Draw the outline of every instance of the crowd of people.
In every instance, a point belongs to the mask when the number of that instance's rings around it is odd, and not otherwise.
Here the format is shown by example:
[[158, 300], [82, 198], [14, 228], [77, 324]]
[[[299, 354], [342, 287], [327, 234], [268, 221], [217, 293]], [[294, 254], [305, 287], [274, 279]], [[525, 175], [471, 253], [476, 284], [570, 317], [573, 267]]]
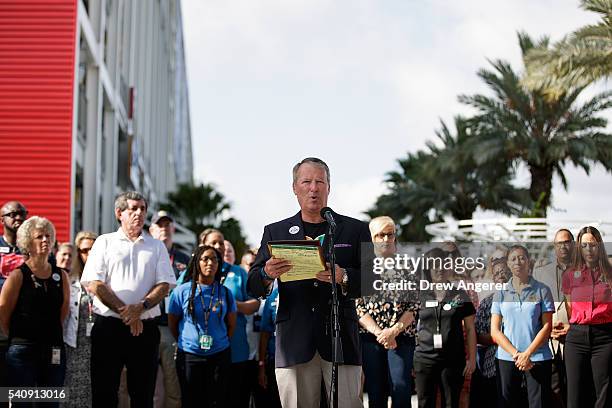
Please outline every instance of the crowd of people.
[[[119, 229], [102, 235], [80, 231], [72, 243], [56, 243], [54, 224], [38, 215], [29, 217], [26, 207], [15, 200], [4, 204], [0, 211], [3, 233], [0, 237], [0, 381], [7, 386], [66, 387], [69, 397], [62, 405], [78, 407], [114, 407], [129, 404], [133, 407], [319, 407], [328, 404], [332, 354], [329, 289], [333, 279], [338, 287], [343, 364], [338, 369], [339, 407], [362, 406], [364, 392], [371, 407], [408, 407], [415, 392], [419, 407], [612, 407], [612, 270], [601, 234], [595, 227], [582, 227], [575, 240], [569, 229], [558, 230], [553, 239], [554, 258], [531, 253], [528, 245], [497, 246], [486, 258], [486, 268], [458, 273], [442, 261], [462, 257], [458, 245], [448, 242], [433, 246], [423, 257], [435, 261], [411, 275], [389, 268], [381, 274], [385, 280], [424, 279], [434, 284], [431, 290], [418, 290], [410, 296], [378, 295], [361, 297], [361, 274], [367, 273], [365, 245], [370, 244], [373, 256], [392, 259], [398, 252], [395, 221], [387, 216], [376, 217], [368, 224], [333, 212], [336, 225], [336, 269], [332, 272], [329, 264], [312, 279], [283, 282], [283, 275], [292, 269], [291, 262], [270, 255], [268, 243], [275, 240], [320, 239], [325, 249], [330, 223], [319, 212], [327, 204], [330, 180], [329, 167], [317, 158], [306, 158], [293, 168], [293, 189], [301, 212], [265, 227], [259, 250], [247, 250], [240, 260], [221, 231], [210, 228], [201, 232], [190, 256], [174, 245], [174, 216], [164, 211], [154, 212], [148, 229], [144, 228], [149, 207], [143, 195], [132, 191], [120, 194], [114, 203]], [[503, 289], [484, 294], [458, 288], [457, 282], [463, 281], [504, 283]]]

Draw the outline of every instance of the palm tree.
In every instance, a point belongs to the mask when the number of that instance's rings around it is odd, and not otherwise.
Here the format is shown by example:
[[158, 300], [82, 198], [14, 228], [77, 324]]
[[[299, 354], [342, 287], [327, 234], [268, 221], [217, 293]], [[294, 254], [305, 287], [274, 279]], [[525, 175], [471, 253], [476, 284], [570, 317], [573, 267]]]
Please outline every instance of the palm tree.
[[179, 184], [175, 192], [168, 193], [166, 203], [160, 204], [160, 208], [168, 211], [172, 214], [186, 227], [197, 235], [205, 229], [211, 227], [219, 229], [234, 246], [238, 260], [247, 246], [239, 221], [232, 217], [226, 216], [231, 206], [225, 199], [224, 195], [216, 189], [213, 184], [202, 184], [194, 186], [187, 184]]
[[548, 47], [532, 49], [527, 58], [528, 75], [525, 79], [525, 84], [532, 89], [544, 88], [553, 97], [558, 96], [565, 90], [575, 86], [585, 86], [594, 81], [603, 78], [610, 78], [612, 74], [612, 23], [612, 0], [581, 0], [581, 8], [600, 14], [600, 23], [583, 27], [575, 31], [549, 49]]
[[508, 214], [516, 214], [522, 211], [529, 203], [526, 191], [513, 187], [511, 183], [513, 175], [511, 168], [490, 163], [478, 166], [470, 150], [466, 148], [474, 137], [465, 118], [455, 117], [455, 136], [443, 121], [436, 135], [439, 143], [427, 142], [427, 150], [409, 154], [406, 158], [398, 160], [400, 171], [388, 172], [386, 181], [390, 191], [378, 198], [373, 208], [367, 214], [371, 216], [388, 215], [394, 218], [401, 226], [399, 236], [401, 240], [426, 241], [431, 238], [424, 229], [427, 224], [440, 221], [447, 215], [457, 219], [469, 219], [478, 207], [495, 210]]
[[[550, 205], [553, 175], [557, 174], [566, 190], [568, 185], [563, 169], [568, 162], [584, 169], [588, 174], [593, 163], [602, 163], [607, 170], [612, 170], [612, 137], [603, 132], [608, 120], [598, 114], [612, 105], [612, 93], [600, 93], [579, 106], [577, 99], [584, 87], [576, 87], [553, 98], [547, 97], [542, 89], [529, 90], [521, 84], [521, 78], [506, 61], [498, 60], [492, 62], [493, 71], [482, 69], [477, 73], [493, 92], [494, 96], [476, 95], [459, 97], [460, 101], [477, 109], [478, 113], [472, 120], [474, 132], [479, 136], [473, 139], [472, 150], [474, 158], [479, 165], [494, 161], [503, 163], [511, 168], [523, 162], [531, 174], [530, 194], [532, 201], [540, 204], [541, 212], [533, 215], [545, 216]], [[548, 48], [548, 39], [544, 38], [535, 43], [526, 33], [518, 33], [518, 39], [524, 58], [533, 48]]]

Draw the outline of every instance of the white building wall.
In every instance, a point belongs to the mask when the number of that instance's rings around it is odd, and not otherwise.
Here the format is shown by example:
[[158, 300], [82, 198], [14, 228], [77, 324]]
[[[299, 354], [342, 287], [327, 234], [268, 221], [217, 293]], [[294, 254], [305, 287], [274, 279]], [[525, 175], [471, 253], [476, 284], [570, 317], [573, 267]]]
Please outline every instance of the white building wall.
[[189, 116], [188, 92], [185, 68], [180, 0], [78, 0], [77, 61], [75, 84], [75, 117], [73, 155], [73, 189], [75, 193], [74, 227], [73, 236], [81, 228], [105, 233], [117, 228], [113, 213], [114, 199], [116, 194], [127, 189], [135, 189], [146, 195], [152, 212], [179, 183], [192, 183], [193, 165]]

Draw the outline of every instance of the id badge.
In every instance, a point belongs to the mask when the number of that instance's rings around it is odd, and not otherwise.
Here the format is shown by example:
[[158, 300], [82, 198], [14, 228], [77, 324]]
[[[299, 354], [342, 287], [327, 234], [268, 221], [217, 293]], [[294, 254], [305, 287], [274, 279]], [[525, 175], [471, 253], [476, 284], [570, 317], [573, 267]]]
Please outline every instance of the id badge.
[[91, 333], [94, 325], [94, 322], [90, 322], [89, 320], [86, 324], [86, 337], [91, 337]]
[[441, 349], [442, 347], [442, 335], [440, 334], [434, 334], [433, 338], [434, 342], [434, 349]]
[[61, 361], [61, 349], [58, 347], [54, 347], [52, 348], [51, 363], [53, 365], [60, 365]]
[[206, 334], [202, 334], [199, 339], [200, 347], [203, 350], [208, 350], [212, 347], [213, 341], [213, 340], [212, 336]]

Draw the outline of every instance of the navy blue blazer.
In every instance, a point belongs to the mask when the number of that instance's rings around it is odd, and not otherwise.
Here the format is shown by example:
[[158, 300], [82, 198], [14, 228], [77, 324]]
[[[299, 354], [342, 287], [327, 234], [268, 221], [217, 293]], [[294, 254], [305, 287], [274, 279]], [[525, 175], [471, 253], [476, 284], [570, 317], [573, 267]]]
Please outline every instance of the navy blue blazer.
[[[276, 318], [276, 347], [275, 364], [277, 368], [287, 367], [310, 361], [317, 350], [323, 359], [331, 362], [332, 352], [330, 319], [331, 313], [331, 284], [313, 279], [289, 282], [279, 282], [279, 306]], [[368, 255], [362, 252], [362, 244], [370, 244], [364, 246], [367, 252], [371, 251], [371, 238], [367, 224], [354, 218], [334, 214], [337, 225], [335, 242], [336, 254], [336, 263], [348, 272], [348, 289], [346, 295], [341, 294], [341, 287], [338, 285], [340, 324], [340, 329], [343, 351], [344, 364], [361, 365], [361, 352], [358, 333], [358, 318], [356, 313], [354, 299], [360, 296], [362, 255], [368, 260]], [[268, 293], [263, 283], [262, 270], [270, 256], [267, 245], [268, 241], [283, 240], [304, 240], [304, 230], [300, 212], [290, 218], [268, 225], [264, 229], [260, 247], [254, 263], [248, 275], [248, 292], [255, 297], [265, 297]], [[326, 257], [329, 241], [326, 236], [323, 245]], [[292, 234], [288, 231], [295, 226], [299, 227], [298, 233]]]

